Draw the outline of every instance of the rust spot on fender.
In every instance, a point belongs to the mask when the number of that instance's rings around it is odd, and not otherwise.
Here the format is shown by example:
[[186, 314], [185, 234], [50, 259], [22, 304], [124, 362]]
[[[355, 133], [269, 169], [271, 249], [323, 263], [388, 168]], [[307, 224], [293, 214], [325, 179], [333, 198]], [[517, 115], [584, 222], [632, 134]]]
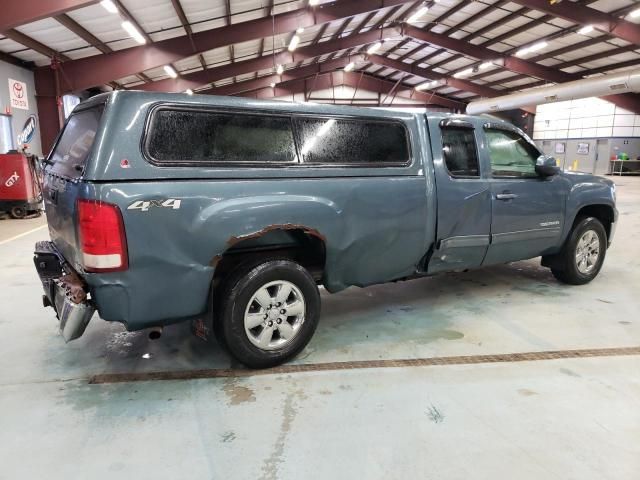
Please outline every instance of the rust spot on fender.
[[222, 258], [222, 254], [218, 254], [214, 256], [209, 263], [210, 266], [212, 267], [216, 267], [219, 262]]
[[279, 230], [301, 230], [305, 233], [320, 239], [324, 242], [326, 241], [326, 237], [317, 230], [300, 224], [272, 224], [256, 232], [240, 236], [231, 236], [227, 242], [230, 247], [242, 241], [260, 237], [272, 231]]

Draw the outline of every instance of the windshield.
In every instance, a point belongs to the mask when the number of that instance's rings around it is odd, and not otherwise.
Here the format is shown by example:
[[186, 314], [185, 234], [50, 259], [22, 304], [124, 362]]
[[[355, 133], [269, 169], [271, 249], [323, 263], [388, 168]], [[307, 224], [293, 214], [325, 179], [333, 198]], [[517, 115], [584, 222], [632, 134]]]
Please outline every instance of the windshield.
[[52, 164], [51, 172], [72, 178], [78, 178], [83, 172], [86, 161], [93, 145], [94, 139], [97, 133], [104, 106], [100, 106], [80, 111], [71, 115], [56, 145], [49, 158]]

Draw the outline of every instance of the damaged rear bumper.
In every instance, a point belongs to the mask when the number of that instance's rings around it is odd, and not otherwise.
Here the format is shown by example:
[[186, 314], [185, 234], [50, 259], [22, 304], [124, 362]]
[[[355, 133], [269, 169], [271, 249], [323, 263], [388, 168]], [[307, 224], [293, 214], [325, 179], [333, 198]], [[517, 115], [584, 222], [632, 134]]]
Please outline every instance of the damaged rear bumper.
[[95, 311], [95, 306], [87, 297], [86, 284], [68, 264], [52, 243], [48, 241], [43, 241], [36, 244], [34, 255], [34, 263], [45, 292], [43, 299], [44, 306], [49, 306], [53, 307], [60, 322], [60, 331], [66, 342], [79, 338], [84, 332]]

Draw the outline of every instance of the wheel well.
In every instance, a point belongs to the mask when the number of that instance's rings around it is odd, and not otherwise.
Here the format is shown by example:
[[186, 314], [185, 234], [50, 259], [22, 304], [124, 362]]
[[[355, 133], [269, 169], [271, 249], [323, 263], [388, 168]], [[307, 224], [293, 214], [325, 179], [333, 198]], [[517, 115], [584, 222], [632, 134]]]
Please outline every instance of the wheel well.
[[287, 257], [305, 267], [317, 282], [321, 281], [325, 269], [326, 251], [324, 237], [315, 230], [300, 226], [282, 225], [284, 226], [272, 226], [253, 234], [240, 237], [233, 237], [228, 241], [230, 247], [221, 255], [215, 256], [211, 263], [215, 266], [213, 285], [214, 290], [221, 280], [240, 264], [257, 261], [261, 258], [272, 257]]
[[611, 226], [614, 220], [614, 212], [612, 207], [608, 205], [589, 205], [580, 209], [576, 216], [574, 223], [578, 221], [579, 218], [588, 217], [596, 217], [603, 225], [608, 237], [610, 236]]

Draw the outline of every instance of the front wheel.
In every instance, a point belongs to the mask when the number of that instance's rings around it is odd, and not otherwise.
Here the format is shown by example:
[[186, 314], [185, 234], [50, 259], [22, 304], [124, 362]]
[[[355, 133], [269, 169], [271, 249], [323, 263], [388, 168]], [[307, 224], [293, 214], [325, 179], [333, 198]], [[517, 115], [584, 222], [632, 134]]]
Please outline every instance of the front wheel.
[[605, 256], [607, 245], [606, 232], [601, 222], [593, 217], [586, 217], [576, 223], [560, 255], [558, 268], [552, 268], [553, 275], [563, 283], [578, 285], [586, 284], [595, 278], [601, 269]]
[[268, 259], [256, 264], [242, 266], [229, 277], [222, 291], [221, 305], [216, 327], [220, 339], [234, 357], [247, 366], [253, 368], [266, 368], [283, 363], [297, 355], [309, 342], [317, 326], [320, 313], [320, 296], [315, 281], [304, 267], [288, 259]]

